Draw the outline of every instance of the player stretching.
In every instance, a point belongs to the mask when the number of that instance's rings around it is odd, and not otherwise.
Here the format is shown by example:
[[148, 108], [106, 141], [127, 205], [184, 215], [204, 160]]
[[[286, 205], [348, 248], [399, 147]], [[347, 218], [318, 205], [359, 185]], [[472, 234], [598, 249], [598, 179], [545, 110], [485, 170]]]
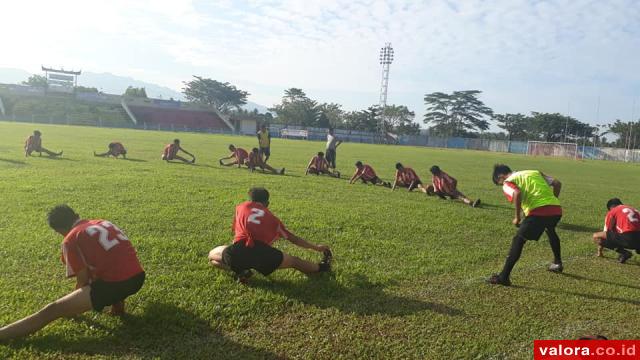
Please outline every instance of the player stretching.
[[391, 183], [382, 181], [376, 174], [373, 168], [367, 164], [363, 164], [361, 161], [357, 161], [355, 165], [356, 166], [356, 170], [349, 182], [351, 185], [359, 179], [365, 184], [370, 183], [377, 185], [388, 187], [391, 188]]
[[618, 259], [620, 263], [625, 263], [633, 254], [625, 249], [633, 249], [640, 255], [640, 212], [634, 208], [624, 205], [619, 198], [612, 198], [606, 204], [608, 211], [605, 218], [604, 232], [593, 233], [593, 240], [599, 247], [598, 252], [598, 256], [602, 256], [602, 247], [614, 250], [619, 254]]
[[[182, 161], [186, 163], [195, 163], [196, 159], [194, 155], [190, 153], [181, 147], [179, 139], [175, 139], [173, 143], [165, 146], [162, 156], [162, 160], [169, 161], [174, 160], [178, 160]], [[181, 151], [188, 155], [192, 157], [192, 160], [190, 161], [182, 157], [177, 155], [179, 151]]]
[[399, 186], [408, 188], [408, 191], [412, 191], [417, 188], [422, 192], [427, 193], [427, 188], [423, 187], [422, 183], [420, 179], [413, 169], [408, 167], [404, 167], [401, 163], [396, 163], [396, 171], [395, 178], [394, 182], [392, 186], [392, 190]]
[[252, 173], [255, 169], [257, 167], [261, 168], [264, 172], [265, 169], [272, 172], [272, 173], [277, 174], [284, 175], [285, 168], [278, 170], [275, 169], [266, 163], [263, 159], [260, 152], [258, 148], [253, 148], [251, 153], [249, 155], [248, 160], [245, 162]]
[[329, 163], [324, 156], [324, 152], [318, 152], [317, 155], [312, 158], [308, 164], [307, 169], [306, 167], [305, 175], [312, 174], [318, 175], [325, 174], [333, 177], [340, 178], [340, 173], [337, 171], [331, 172], [329, 168]]
[[99, 157], [105, 157], [112, 156], [116, 158], [121, 155], [125, 160], [127, 152], [123, 145], [119, 142], [113, 142], [108, 145], [108, 151], [104, 153], [98, 154], [94, 151], [94, 156]]
[[268, 163], [267, 162], [270, 156], [270, 150], [271, 136], [269, 131], [265, 123], [261, 127], [260, 131], [257, 132], [257, 136], [259, 143], [259, 151], [260, 155], [263, 159], [264, 163]]
[[[266, 276], [278, 269], [293, 268], [306, 274], [330, 271], [332, 254], [328, 246], [322, 245], [314, 245], [288, 231], [282, 222], [269, 211], [269, 192], [263, 188], [251, 188], [249, 192], [250, 201], [243, 202], [236, 207], [233, 225], [234, 237], [233, 244], [229, 246], [219, 246], [210, 251], [208, 258], [211, 265], [220, 269], [233, 271], [236, 277], [240, 282], [245, 283], [253, 275], [252, 268]], [[285, 253], [272, 247], [272, 243], [279, 238], [284, 238], [302, 248], [311, 249], [323, 253], [323, 260], [318, 263], [313, 263]]]
[[457, 199], [461, 199], [464, 203], [473, 207], [477, 207], [480, 203], [480, 199], [473, 201], [468, 198], [457, 189], [457, 180], [440, 169], [439, 166], [433, 166], [429, 169], [432, 174], [432, 185], [427, 188], [427, 194], [431, 196], [436, 195], [442, 199], [446, 199], [448, 195], [452, 200]]
[[53, 157], [62, 156], [63, 150], [58, 153], [53, 152], [43, 147], [42, 146], [41, 131], [35, 130], [32, 135], [27, 138], [25, 142], [25, 157], [31, 156], [32, 152], [38, 152], [40, 157], [44, 151], [48, 156]]
[[[519, 228], [512, 241], [511, 247], [505, 264], [501, 273], [491, 276], [487, 281], [492, 284], [498, 284], [507, 286], [511, 285], [509, 277], [514, 266], [520, 257], [524, 246], [527, 240], [539, 240], [543, 232], [547, 233], [554, 257], [554, 261], [547, 269], [553, 272], [563, 272], [560, 241], [555, 229], [562, 216], [562, 209], [558, 198], [561, 188], [561, 183], [557, 180], [545, 175], [538, 170], [528, 170], [513, 172], [507, 165], [499, 164], [494, 166], [493, 181], [496, 185], [502, 185], [504, 193], [509, 201], [515, 204], [515, 215], [512, 223]], [[521, 211], [524, 212], [525, 218], [521, 222]]]
[[68, 205], [58, 205], [47, 214], [50, 227], [63, 236], [62, 251], [62, 260], [66, 265], [67, 277], [76, 277], [76, 285], [74, 291], [49, 304], [36, 313], [0, 329], [0, 341], [26, 336], [37, 331], [58, 318], [75, 316], [91, 310], [102, 311], [104, 307], [111, 305], [112, 314], [124, 314], [124, 300], [139, 291], [145, 281], [145, 274], [138, 260], [135, 250], [129, 240], [119, 228], [106, 220], [82, 220]]
[[[219, 159], [219, 164], [222, 166], [230, 166], [237, 165], [238, 168], [245, 164], [248, 159], [249, 155], [247, 151], [241, 148], [236, 148], [232, 143], [228, 148], [231, 153], [229, 156]], [[233, 162], [225, 163], [224, 160], [228, 160], [233, 158]]]

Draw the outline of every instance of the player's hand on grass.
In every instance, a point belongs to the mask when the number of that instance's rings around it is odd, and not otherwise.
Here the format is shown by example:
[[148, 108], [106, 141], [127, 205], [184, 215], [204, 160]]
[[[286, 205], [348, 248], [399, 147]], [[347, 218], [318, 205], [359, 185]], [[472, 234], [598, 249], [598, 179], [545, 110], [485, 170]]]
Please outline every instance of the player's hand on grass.
[[520, 219], [519, 217], [515, 217], [512, 221], [512, 224], [517, 227], [521, 226], [520, 225]]

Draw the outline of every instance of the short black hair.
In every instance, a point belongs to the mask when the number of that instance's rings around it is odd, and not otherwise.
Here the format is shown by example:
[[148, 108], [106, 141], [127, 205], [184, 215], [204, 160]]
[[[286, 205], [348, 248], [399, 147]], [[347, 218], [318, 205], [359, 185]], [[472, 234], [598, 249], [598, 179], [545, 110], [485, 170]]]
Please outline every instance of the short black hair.
[[399, 170], [404, 167], [403, 166], [400, 162], [399, 162], [395, 164], [395, 168], [398, 170]]
[[318, 151], [317, 156], [322, 157], [324, 156], [324, 153], [323, 152], [319, 152]]
[[254, 187], [249, 190], [249, 195], [252, 202], [256, 202], [261, 203], [266, 205], [269, 201], [269, 192], [265, 188], [259, 187]]
[[180, 142], [180, 140], [176, 138], [176, 140], [175, 138], [173, 142], [176, 144], [179, 144]]
[[253, 154], [254, 153], [258, 153], [259, 151], [259, 149], [255, 147], [253, 148], [252, 149]]
[[355, 164], [356, 168], [357, 167], [363, 166], [363, 163], [361, 161], [357, 161]]
[[622, 201], [618, 198], [613, 198], [609, 200], [608, 201], [606, 205], [608, 210], [620, 205], [623, 205]]
[[439, 166], [435, 165], [430, 168], [430, 172], [434, 175], [439, 175], [441, 172], [441, 168], [440, 170]]
[[507, 165], [503, 164], [495, 164], [494, 167], [493, 171], [492, 180], [494, 184], [498, 185], [498, 177], [502, 175], [506, 175], [512, 173], [512, 170]]
[[75, 222], [79, 219], [79, 216], [72, 208], [65, 204], [61, 204], [63, 205], [58, 205], [49, 211], [48, 216], [48, 222], [50, 227], [56, 230], [70, 230]]
[[36, 130], [32, 133], [35, 135], [41, 135], [41, 132], [38, 130]]

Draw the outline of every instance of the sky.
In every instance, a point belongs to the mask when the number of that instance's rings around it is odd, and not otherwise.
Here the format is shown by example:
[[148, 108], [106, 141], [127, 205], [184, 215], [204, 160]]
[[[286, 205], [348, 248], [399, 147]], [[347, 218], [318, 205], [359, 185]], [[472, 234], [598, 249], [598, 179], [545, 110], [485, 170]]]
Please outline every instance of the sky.
[[287, 87], [302, 88], [313, 100], [340, 103], [347, 110], [359, 110], [378, 103], [381, 77], [378, 53], [387, 41], [393, 44], [395, 57], [390, 69], [388, 104], [406, 105], [416, 113], [416, 121], [421, 122], [425, 109], [423, 98], [426, 93], [473, 89], [483, 90], [481, 99], [497, 113], [560, 112], [593, 124], [640, 117], [640, 0], [577, 0], [555, 1], [514, 0], [430, 0], [418, 1], [268, 0], [206, 1], [168, 0], [52, 1], [0, 0], [1, 67], [17, 68], [38, 74], [41, 65], [122, 75], [180, 90], [184, 81], [196, 75], [231, 83], [251, 94], [248, 100], [268, 106], [278, 103]]

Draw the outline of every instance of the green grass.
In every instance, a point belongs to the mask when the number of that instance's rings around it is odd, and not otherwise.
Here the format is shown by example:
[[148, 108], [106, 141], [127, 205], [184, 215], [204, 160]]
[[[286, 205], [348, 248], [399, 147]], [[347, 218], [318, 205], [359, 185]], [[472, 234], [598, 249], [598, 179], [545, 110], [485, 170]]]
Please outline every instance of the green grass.
[[[61, 238], [46, 226], [46, 211], [55, 204], [68, 203], [85, 218], [106, 218], [121, 227], [133, 242], [148, 276], [142, 291], [127, 301], [130, 315], [121, 319], [90, 312], [74, 320], [59, 320], [27, 339], [0, 345], [0, 358], [256, 358], [377, 358], [382, 359], [531, 358], [533, 339], [574, 338], [586, 334], [604, 334], [612, 338], [636, 338], [640, 263], [635, 257], [625, 265], [617, 264], [612, 251], [597, 259], [589, 236], [602, 226], [605, 200], [617, 195], [630, 204], [639, 204], [638, 166], [620, 163], [525, 157], [500, 153], [366, 145], [344, 143], [338, 150], [338, 166], [344, 175], [351, 175], [353, 164], [358, 158], [372, 165], [383, 179], [391, 179], [397, 160], [413, 168], [427, 181], [427, 168], [436, 163], [459, 180], [459, 188], [472, 198], [480, 197], [486, 205], [479, 210], [415, 193], [362, 185], [324, 177], [303, 176], [307, 160], [325, 145], [318, 142], [273, 140], [271, 165], [286, 167], [289, 175], [282, 177], [217, 166], [216, 159], [225, 154], [227, 143], [253, 148], [256, 138], [129, 130], [0, 123], [0, 202], [4, 209], [0, 222], [0, 324], [7, 324], [31, 313], [71, 290], [74, 282], [65, 279], [59, 256]], [[267, 278], [256, 276], [248, 287], [234, 283], [230, 276], [207, 266], [206, 253], [216, 245], [230, 243], [233, 207], [244, 199], [251, 186], [265, 186], [272, 193], [271, 208], [292, 231], [312, 242], [332, 246], [335, 261], [332, 275], [308, 277], [293, 271], [280, 271]], [[552, 256], [546, 238], [528, 244], [512, 275], [514, 288], [494, 287], [484, 284], [484, 278], [501, 268], [515, 229], [510, 223], [514, 212], [490, 178], [491, 166], [502, 161], [517, 169], [539, 169], [562, 180], [565, 215], [559, 230], [565, 264], [565, 275], [549, 274], [544, 268]], [[23, 158], [22, 141], [37, 126], [43, 133], [43, 144], [50, 149], [66, 151], [63, 159]], [[162, 146], [178, 136], [186, 149], [196, 154], [198, 165], [166, 164], [159, 159]], [[93, 158], [92, 150], [103, 151], [110, 140], [122, 140], [134, 161]], [[279, 240], [276, 247], [316, 262], [321, 256]]]

